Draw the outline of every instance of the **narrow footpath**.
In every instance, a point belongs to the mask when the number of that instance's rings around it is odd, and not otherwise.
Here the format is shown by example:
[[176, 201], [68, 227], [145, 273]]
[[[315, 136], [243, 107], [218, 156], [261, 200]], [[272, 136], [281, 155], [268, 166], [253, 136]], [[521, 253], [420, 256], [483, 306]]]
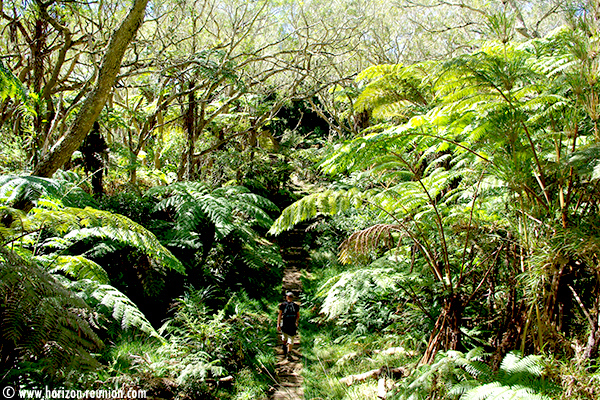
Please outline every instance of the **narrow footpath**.
[[[275, 400], [304, 400], [302, 370], [302, 357], [301, 338], [299, 333], [296, 337], [292, 351], [293, 357], [291, 361], [286, 359], [283, 353], [281, 337], [278, 337], [276, 349], [277, 355], [276, 371], [278, 382], [275, 386], [275, 391], [270, 399]], [[282, 284], [282, 300], [284, 293], [289, 291], [293, 292], [295, 296], [295, 302], [300, 303], [300, 295], [302, 291], [301, 275], [302, 269], [306, 268], [308, 258], [308, 254], [302, 246], [306, 226], [300, 225], [293, 230], [282, 234], [278, 241], [282, 250], [282, 255], [286, 266], [284, 272]]]

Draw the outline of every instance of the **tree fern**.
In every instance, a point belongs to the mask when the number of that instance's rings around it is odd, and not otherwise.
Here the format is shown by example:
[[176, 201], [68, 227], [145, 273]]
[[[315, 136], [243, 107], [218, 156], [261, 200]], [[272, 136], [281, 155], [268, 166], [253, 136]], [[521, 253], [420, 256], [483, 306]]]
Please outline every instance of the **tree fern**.
[[4, 100], [8, 97], [12, 98], [16, 98], [20, 100], [25, 104], [27, 103], [27, 90], [19, 80], [10, 70], [5, 67], [4, 63], [0, 59], [0, 100]]
[[416, 368], [410, 376], [402, 382], [398, 390], [398, 399], [405, 400], [424, 400], [434, 396], [437, 398], [454, 398], [461, 394], [460, 390], [452, 391], [453, 387], [461, 388], [472, 383], [468, 371], [482, 377], [489, 376], [490, 370], [482, 361], [484, 355], [481, 349], [474, 349], [465, 354], [459, 351], [450, 351], [438, 354], [435, 361], [428, 365], [422, 365]]
[[21, 372], [12, 368], [37, 366], [48, 374], [55, 375], [68, 372], [69, 368], [82, 368], [86, 365], [90, 366], [96, 364], [90, 353], [98, 350], [103, 344], [89, 324], [93, 320], [91, 311], [84, 301], [75, 295], [44, 270], [35, 264], [35, 260], [22, 258], [0, 246], [0, 294], [1, 304], [0, 333], [4, 344], [0, 348], [2, 355], [2, 377], [9, 382]]
[[46, 255], [42, 256], [36, 257], [50, 274], [61, 274], [66, 276], [73, 280], [77, 280], [88, 279], [103, 284], [107, 284], [110, 282], [106, 271], [98, 264], [82, 256], [55, 255], [55, 256]]
[[[341, 214], [351, 209], [359, 209], [364, 206], [380, 213], [381, 220], [393, 223], [409, 215], [415, 215], [418, 211], [422, 212], [429, 208], [431, 199], [435, 198], [443, 192], [453, 180], [460, 176], [460, 172], [452, 173], [439, 168], [434, 171], [424, 178], [422, 184], [414, 181], [402, 181], [395, 185], [386, 189], [359, 190], [361, 188], [339, 189], [332, 189], [306, 196], [300, 200], [286, 208], [272, 226], [269, 233], [275, 235], [290, 229], [295, 225], [319, 215], [334, 215]], [[423, 186], [427, 187], [428, 191], [424, 193]]]
[[254, 270], [260, 270], [267, 265], [271, 265], [279, 267], [283, 266], [283, 260], [279, 248], [269, 241], [259, 236], [254, 230], [247, 226], [240, 226], [236, 231], [236, 236], [239, 237], [242, 243], [241, 253], [240, 255], [247, 266]]
[[133, 327], [138, 329], [147, 334], [158, 338], [160, 336], [143, 314], [138, 308], [130, 299], [117, 289], [110, 285], [103, 284], [87, 279], [80, 279], [74, 282], [65, 282], [66, 286], [73, 291], [99, 312], [105, 313], [117, 322], [122, 330], [126, 330]]
[[498, 372], [492, 375], [476, 375], [466, 370], [481, 383], [465, 391], [465, 385], [456, 385], [450, 393], [462, 393], [461, 399], [468, 400], [498, 400], [502, 399], [539, 400], [550, 400], [552, 394], [556, 392], [557, 386], [544, 377], [544, 373], [546, 365], [542, 357], [533, 355], [523, 357], [516, 352], [511, 352], [504, 357]]
[[345, 212], [352, 207], [357, 209], [362, 204], [366, 194], [355, 187], [348, 190], [327, 190], [309, 195], [294, 203], [283, 210], [281, 214], [273, 224], [269, 230], [269, 234], [277, 235], [284, 231], [292, 229], [297, 224], [322, 214], [325, 215], [333, 215]]
[[327, 316], [327, 318], [333, 320], [338, 319], [346, 314], [361, 300], [368, 297], [383, 293], [391, 293], [396, 292], [404, 277], [392, 268], [388, 267], [377, 267], [344, 272], [329, 279], [322, 285], [317, 294], [317, 298], [322, 298], [321, 312]]
[[33, 176], [0, 175], [0, 202], [10, 206], [28, 211], [42, 197], [48, 199], [59, 200], [63, 205], [77, 207], [94, 206], [96, 203], [94, 199], [70, 180], [45, 178]]
[[240, 186], [219, 188], [211, 191], [205, 184], [194, 182], [176, 183], [169, 186], [153, 188], [146, 195], [164, 198], [156, 206], [156, 210], [166, 210], [173, 209], [175, 213], [175, 229], [183, 233], [195, 230], [202, 218], [206, 218], [215, 227], [216, 239], [221, 239], [228, 235], [236, 226], [235, 222], [243, 218], [264, 227], [271, 225], [271, 219], [264, 210], [277, 210], [276, 206], [267, 199], [252, 193], [246, 188]]
[[425, 110], [431, 100], [431, 86], [427, 81], [427, 64], [416, 64], [408, 67], [400, 65], [376, 65], [365, 70], [357, 76], [357, 81], [369, 81], [356, 100], [354, 107], [358, 111], [370, 110], [375, 118], [399, 117], [406, 119]]
[[37, 207], [30, 211], [29, 217], [34, 227], [48, 229], [60, 235], [60, 244], [57, 240], [49, 239], [45, 245], [50, 246], [59, 244], [62, 249], [78, 241], [90, 239], [109, 239], [122, 242], [159, 261], [163, 266], [185, 274], [185, 269], [179, 260], [172, 255], [158, 240], [153, 234], [138, 224], [126, 217], [108, 212], [89, 208], [82, 209], [69, 207], [63, 207], [55, 210]]
[[[247, 188], [240, 186], [225, 186], [214, 190], [199, 182], [182, 182], [165, 187], [151, 189], [147, 195], [160, 198], [155, 210], [166, 213], [165, 224], [165, 236], [169, 238], [167, 244], [193, 255], [188, 262], [197, 274], [205, 264], [218, 263], [210, 268], [210, 276], [219, 280], [234, 282], [238, 278], [231, 274], [253, 274], [284, 265], [278, 247], [257, 233], [257, 229], [270, 227], [273, 222], [269, 214], [278, 211], [277, 207], [268, 199], [250, 192]], [[250, 286], [261, 285], [262, 278], [256, 282], [252, 282]]]
[[392, 234], [402, 231], [402, 227], [398, 225], [380, 224], [376, 224], [364, 230], [354, 233], [340, 245], [339, 259], [343, 263], [348, 263], [353, 260], [355, 260], [378, 248], [382, 245], [386, 247], [393, 247], [396, 241], [392, 238]]
[[[166, 267], [185, 274], [184, 266], [158, 240], [152, 233], [130, 219], [120, 215], [91, 208], [65, 207], [61, 200], [67, 198], [62, 190], [67, 188], [73, 193], [77, 192], [70, 186], [50, 179], [10, 177], [2, 181], [3, 200], [8, 202], [19, 197], [29, 201], [28, 212], [13, 213], [15, 220], [3, 229], [4, 242], [11, 244], [20, 253], [37, 262], [61, 281], [66, 288], [77, 293], [92, 306], [118, 322], [120, 329], [136, 328], [150, 335], [159, 336], [135, 304], [122, 293], [111, 285], [105, 269], [82, 254], [69, 254], [76, 244], [84, 241], [97, 243], [91, 251], [98, 252], [102, 243], [119, 243], [136, 249], [151, 258], [150, 267], [162, 274]], [[114, 251], [115, 247], [105, 246], [107, 251]], [[4, 210], [13, 210], [7, 206]]]

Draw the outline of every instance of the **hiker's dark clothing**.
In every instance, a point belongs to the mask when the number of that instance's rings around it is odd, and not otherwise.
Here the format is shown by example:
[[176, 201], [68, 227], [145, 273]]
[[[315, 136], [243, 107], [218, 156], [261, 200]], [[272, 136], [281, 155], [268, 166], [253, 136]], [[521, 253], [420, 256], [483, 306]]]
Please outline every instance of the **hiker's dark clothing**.
[[281, 328], [282, 332], [292, 336], [296, 335], [297, 328], [296, 323], [300, 307], [299, 305], [293, 302], [288, 302], [286, 301], [279, 304], [279, 309], [282, 313]]

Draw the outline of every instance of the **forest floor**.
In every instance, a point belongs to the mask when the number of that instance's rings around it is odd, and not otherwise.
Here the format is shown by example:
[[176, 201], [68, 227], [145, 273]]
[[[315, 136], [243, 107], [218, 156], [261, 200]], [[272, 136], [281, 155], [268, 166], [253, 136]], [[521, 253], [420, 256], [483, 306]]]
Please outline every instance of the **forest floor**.
[[[301, 337], [299, 333], [295, 339], [292, 352], [292, 358], [290, 361], [284, 356], [281, 337], [278, 337], [276, 349], [277, 357], [276, 370], [278, 382], [275, 387], [276, 389], [271, 398], [273, 400], [297, 400], [304, 399], [302, 369], [302, 358]], [[286, 292], [291, 291], [295, 294], [296, 302], [299, 303], [298, 299], [302, 291], [301, 274], [307, 263], [307, 256], [306, 252], [302, 246], [304, 235], [304, 229], [299, 227], [287, 233], [281, 244], [283, 258], [286, 266], [284, 272], [282, 284], [282, 297]]]

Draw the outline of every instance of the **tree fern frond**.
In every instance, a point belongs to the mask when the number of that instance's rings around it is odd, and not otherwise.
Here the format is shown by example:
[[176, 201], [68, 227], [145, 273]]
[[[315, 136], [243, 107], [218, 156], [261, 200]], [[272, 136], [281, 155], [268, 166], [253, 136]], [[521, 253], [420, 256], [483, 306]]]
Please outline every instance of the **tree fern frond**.
[[531, 355], [524, 357], [515, 352], [510, 352], [504, 357], [500, 366], [500, 370], [510, 375], [521, 374], [525, 374], [537, 377], [541, 377], [544, 370], [544, 364], [541, 356]]
[[217, 239], [222, 239], [236, 228], [235, 218], [237, 213], [243, 214], [243, 219], [251, 219], [260, 226], [270, 226], [271, 222], [266, 211], [276, 211], [277, 207], [269, 200], [261, 196], [251, 193], [247, 188], [240, 186], [234, 186], [219, 188], [211, 191], [204, 185], [196, 182], [175, 183], [167, 187], [155, 188], [148, 191], [147, 195], [166, 197], [156, 205], [156, 210], [163, 210], [174, 209], [176, 213], [176, 219], [182, 231], [194, 231], [201, 218], [205, 217], [215, 226]]
[[177, 258], [167, 249], [163, 246], [153, 234], [148, 231], [135, 231], [114, 226], [105, 226], [103, 227], [96, 227], [71, 230], [64, 238], [73, 242], [91, 238], [108, 239], [123, 243], [134, 247], [144, 254], [148, 255], [149, 257], [158, 261], [162, 267], [174, 270], [185, 275], [185, 268]]
[[221, 239], [228, 235], [235, 227], [232, 216], [232, 210], [226, 199], [222, 198], [217, 198], [210, 196], [205, 196], [204, 198], [200, 199], [197, 205], [213, 224], [215, 227], [217, 239]]
[[31, 206], [36, 205], [39, 199], [42, 197], [58, 200], [63, 204], [69, 206], [80, 206], [95, 205], [96, 203], [92, 196], [86, 193], [80, 188], [69, 181], [31, 176], [2, 175], [0, 178], [0, 202], [10, 206], [28, 211]]
[[533, 112], [534, 111], [539, 112], [543, 111], [541, 109], [549, 108], [552, 107], [556, 108], [556, 105], [560, 106], [564, 106], [567, 100], [563, 96], [555, 94], [541, 94], [525, 101], [523, 105], [523, 109], [529, 111]]
[[389, 160], [391, 152], [395, 150], [400, 152], [407, 148], [417, 147], [415, 140], [419, 127], [413, 127], [410, 122], [407, 124], [398, 126], [379, 132], [375, 132], [352, 140], [345, 143], [334, 151], [333, 153], [323, 160], [319, 166], [325, 173], [332, 175], [348, 171], [351, 172], [369, 168], [380, 159]]
[[358, 74], [355, 80], [358, 82], [366, 80], [371, 80], [393, 73], [402, 68], [403, 68], [402, 64], [381, 64], [379, 65], [375, 65], [368, 68], [364, 70]]
[[364, 230], [354, 233], [340, 245], [339, 259], [342, 263], [346, 264], [350, 263], [357, 258], [363, 257], [381, 245], [389, 247], [393, 246], [394, 242], [392, 236], [392, 232], [400, 232], [402, 228], [398, 225], [376, 224]]
[[[89, 221], [89, 225], [95, 227], [87, 232], [94, 234], [93, 230], [97, 229], [100, 233], [100, 237], [103, 234], [112, 239], [122, 241], [138, 249], [149, 256], [158, 260], [166, 267], [185, 274], [184, 268], [180, 261], [167, 250], [158, 240], [155, 235], [144, 228], [127, 217], [121, 215], [89, 208], [81, 209], [71, 208], [72, 211], [82, 218], [81, 221], [83, 226], [87, 226], [87, 221]], [[65, 237], [76, 237], [78, 235], [73, 232]]]
[[0, 59], [0, 100], [4, 100], [8, 97], [12, 98], [16, 98], [20, 100], [26, 105], [28, 101], [27, 94], [27, 90], [20, 81], [9, 69], [5, 67], [4, 63]]
[[570, 155], [568, 162], [569, 166], [573, 167], [576, 172], [581, 176], [591, 176], [592, 179], [596, 179], [600, 178], [600, 155], [600, 144], [595, 143], [588, 146], [584, 146], [578, 149]]
[[124, 216], [90, 208], [83, 209], [67, 207], [56, 210], [50, 210], [42, 208], [35, 208], [31, 211], [29, 219], [40, 227], [52, 230], [63, 236], [61, 240], [66, 240], [72, 242], [89, 238], [106, 238], [125, 243], [138, 249], [145, 254], [157, 260], [164, 266], [185, 274], [185, 269], [179, 260], [159, 242], [155, 235], [130, 219]]
[[87, 279], [83, 279], [69, 284], [70, 289], [74, 290], [82, 298], [89, 304], [97, 309], [101, 312], [107, 312], [120, 326], [124, 330], [134, 327], [151, 336], [160, 338], [160, 336], [136, 305], [125, 295], [117, 289], [110, 285], [103, 284]]
[[461, 398], [468, 400], [502, 400], [506, 399], [523, 400], [551, 400], [551, 398], [545, 395], [537, 393], [530, 388], [513, 387], [501, 385], [499, 382], [493, 382], [488, 384], [482, 385], [468, 391]]
[[329, 190], [309, 195], [294, 203], [286, 208], [272, 225], [269, 231], [270, 235], [278, 235], [282, 232], [291, 229], [297, 224], [315, 217], [320, 214], [327, 215], [333, 215], [342, 213], [353, 207], [360, 207], [363, 203], [364, 198], [370, 195], [356, 188], [346, 190]]
[[108, 284], [109, 280], [108, 275], [102, 267], [96, 263], [82, 256], [71, 256], [59, 255], [57, 256], [40, 256], [36, 258], [40, 261], [51, 274], [63, 274], [75, 280], [88, 279], [95, 281], [99, 283]]
[[37, 266], [33, 258], [23, 258], [0, 246], [0, 333], [3, 343], [0, 347], [0, 352], [4, 360], [9, 361], [11, 366], [17, 366], [23, 361], [37, 366], [43, 371], [50, 374], [66, 373], [68, 368], [76, 364], [96, 365], [95, 360], [90, 356], [90, 351], [96, 351], [102, 346], [102, 342], [94, 332], [86, 318], [91, 314], [88, 306], [47, 272]]
[[381, 65], [371, 67], [359, 74], [357, 81], [370, 80], [355, 101], [354, 108], [358, 111], [370, 110], [375, 118], [396, 117], [408, 118], [427, 106], [431, 99], [431, 87], [426, 81], [426, 70], [417, 64], [409, 67], [404, 67], [400, 65]]
[[[74, 229], [80, 228], [82, 224], [81, 219], [74, 210], [78, 210], [80, 209], [54, 208], [53, 209], [34, 207], [27, 216], [32, 225], [33, 229], [38, 229], [47, 228], [53, 230], [57, 235], [62, 235]], [[86, 224], [85, 220], [83, 223]]]
[[21, 210], [14, 208], [0, 205], [0, 240], [3, 244], [8, 242], [21, 236], [23, 232], [27, 232], [33, 229], [29, 221], [26, 217], [26, 214]]
[[338, 318], [342, 315], [347, 314], [354, 305], [361, 299], [372, 295], [375, 290], [390, 292], [397, 290], [397, 286], [404, 277], [392, 268], [381, 267], [377, 268], [360, 269], [355, 271], [346, 271], [333, 278], [331, 278], [323, 285], [319, 289], [317, 296], [324, 298], [321, 308], [321, 312], [326, 315], [328, 319], [332, 320]]
[[506, 395], [506, 398], [511, 398], [510, 396], [514, 395], [514, 392], [508, 387], [503, 386], [498, 382], [494, 382], [478, 386], [470, 390], [462, 397], [466, 400], [479, 400], [500, 399], [504, 397], [498, 397], [501, 396]]
[[243, 201], [236, 204], [236, 208], [238, 212], [244, 213], [244, 218], [248, 219], [248, 223], [251, 225], [258, 226], [264, 228], [268, 228], [273, 224], [273, 219], [261, 208], [253, 204]]
[[244, 219], [249, 220], [250, 224], [255, 224], [258, 226], [266, 228], [271, 226], [273, 222], [267, 211], [276, 212], [280, 211], [276, 205], [265, 197], [254, 194], [244, 187], [237, 187], [234, 189], [230, 189], [228, 194], [231, 198], [234, 204], [234, 208], [239, 212], [244, 213]]
[[250, 242], [244, 244], [241, 255], [246, 265], [252, 269], [259, 270], [263, 268], [268, 264], [276, 266], [283, 266], [284, 264], [281, 254], [276, 247], [263, 243]]
[[[479, 369], [474, 374], [472, 370], [466, 369], [472, 376], [484, 382], [466, 391], [462, 398], [473, 400], [494, 400], [507, 398], [516, 399], [550, 400], [549, 394], [556, 390], [556, 386], [543, 378], [544, 366], [544, 362], [541, 357], [532, 355], [523, 357], [516, 352], [511, 352], [504, 357], [501, 363], [499, 372], [493, 375], [489, 373], [484, 374], [480, 374]], [[475, 366], [478, 364], [470, 364]]]

